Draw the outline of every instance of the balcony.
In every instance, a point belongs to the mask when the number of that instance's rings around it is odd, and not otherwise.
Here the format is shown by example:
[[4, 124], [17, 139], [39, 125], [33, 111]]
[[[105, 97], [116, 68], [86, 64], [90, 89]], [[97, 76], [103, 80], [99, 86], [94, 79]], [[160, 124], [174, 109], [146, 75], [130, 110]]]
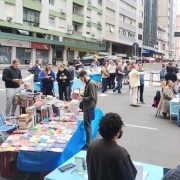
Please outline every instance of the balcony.
[[135, 38], [130, 37], [120, 34], [119, 33], [119, 37], [120, 41], [124, 41], [129, 42], [127, 43], [132, 45], [132, 43], [136, 42]]
[[120, 13], [126, 16], [131, 18], [132, 19], [136, 20], [136, 14], [133, 13], [121, 7], [120, 6], [119, 11]]
[[73, 30], [73, 35], [82, 36], [82, 32], [74, 31]]
[[84, 23], [84, 18], [82, 14], [77, 13], [73, 12], [72, 21], [75, 22], [82, 24]]
[[130, 30], [130, 31], [134, 31], [135, 32], [136, 31], [136, 27], [130, 24], [124, 23], [126, 22], [119, 21], [119, 26], [123, 28], [124, 30], [124, 28]]
[[73, 3], [75, 3], [81, 6], [84, 6], [84, 0], [73, 0]]
[[[136, 7], [136, 1], [134, 0], [126, 0], [126, 3], [130, 4], [131, 6]], [[139, 3], [139, 2], [138, 1], [138, 3]]]
[[27, 0], [23, 0], [23, 7], [27, 7], [26, 8], [38, 11], [42, 11], [42, 4], [38, 1]]

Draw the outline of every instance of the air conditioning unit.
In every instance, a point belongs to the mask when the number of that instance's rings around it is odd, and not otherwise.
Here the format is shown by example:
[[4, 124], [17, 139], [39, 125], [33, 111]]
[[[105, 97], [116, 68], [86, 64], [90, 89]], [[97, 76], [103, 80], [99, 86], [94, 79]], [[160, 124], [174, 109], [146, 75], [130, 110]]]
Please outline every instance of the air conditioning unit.
[[99, 25], [101, 25], [101, 22], [98, 22]]
[[49, 39], [50, 40], [51, 39], [51, 35], [46, 34], [44, 37], [44, 39]]
[[91, 4], [91, 0], [88, 0], [88, 4]]
[[39, 26], [39, 23], [33, 23], [35, 24], [32, 26], [37, 27]]
[[61, 13], [63, 14], [67, 13], [65, 11], [65, 9], [61, 9]]
[[68, 25], [68, 31], [73, 31], [73, 26], [72, 25]]
[[7, 21], [11, 22], [12, 21], [12, 17], [7, 17]]
[[58, 41], [62, 42], [63, 41], [63, 37], [60, 37], [59, 35], [58, 40]]
[[95, 35], [94, 31], [92, 34], [93, 38]]

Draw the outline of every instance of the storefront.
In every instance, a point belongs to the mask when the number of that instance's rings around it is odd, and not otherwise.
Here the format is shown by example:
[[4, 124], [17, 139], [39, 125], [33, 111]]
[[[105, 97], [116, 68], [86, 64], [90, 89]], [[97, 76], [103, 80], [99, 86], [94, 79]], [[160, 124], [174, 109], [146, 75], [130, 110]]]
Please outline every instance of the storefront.
[[10, 64], [11, 62], [11, 47], [7, 46], [0, 46], [0, 64]]
[[31, 49], [27, 48], [25, 48], [17, 47], [16, 50], [16, 58], [19, 59], [21, 64], [23, 65], [25, 65], [23, 64], [28, 65], [31, 59]]
[[49, 59], [49, 55], [50, 45], [45, 43], [33, 42], [31, 42], [31, 47], [32, 49], [36, 49], [36, 59], [39, 58], [43, 59], [42, 60], [42, 64], [45, 65], [50, 61], [48, 61]]
[[25, 60], [29, 60], [31, 59], [31, 55], [30, 42], [26, 41], [18, 40], [19, 39], [15, 39], [1, 38], [0, 36], [0, 45], [1, 43], [0, 52], [0, 64], [11, 64], [12, 60], [16, 58], [18, 58], [21, 62], [21, 64], [25, 64]]

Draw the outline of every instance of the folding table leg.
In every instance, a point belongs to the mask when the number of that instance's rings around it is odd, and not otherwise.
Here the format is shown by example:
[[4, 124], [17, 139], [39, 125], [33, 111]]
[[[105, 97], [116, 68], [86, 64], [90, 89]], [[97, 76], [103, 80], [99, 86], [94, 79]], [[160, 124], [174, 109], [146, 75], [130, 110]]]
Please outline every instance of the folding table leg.
[[4, 137], [3, 132], [0, 131], [0, 137], [2, 137], [4, 143]]
[[170, 113], [170, 123], [172, 123], [172, 115]]

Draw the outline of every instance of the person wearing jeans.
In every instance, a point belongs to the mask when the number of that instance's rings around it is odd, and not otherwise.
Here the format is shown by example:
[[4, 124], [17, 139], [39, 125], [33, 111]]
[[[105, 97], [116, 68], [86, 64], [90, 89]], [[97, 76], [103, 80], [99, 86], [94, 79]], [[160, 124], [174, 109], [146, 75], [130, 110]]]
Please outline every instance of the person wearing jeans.
[[84, 116], [84, 128], [86, 132], [86, 144], [83, 149], [86, 150], [87, 150], [89, 146], [92, 141], [92, 136], [91, 121], [94, 120], [95, 116], [95, 109], [97, 102], [97, 87], [95, 83], [90, 78], [85, 70], [81, 70], [79, 73], [79, 77], [81, 80], [82, 81], [86, 83], [85, 90], [84, 89], [84, 94], [83, 96], [79, 95], [77, 96], [76, 94], [74, 97], [72, 92], [72, 97], [73, 99], [77, 99], [81, 101], [82, 101], [83, 105], [83, 108], [82, 108]]
[[18, 59], [14, 59], [11, 66], [4, 69], [3, 72], [2, 80], [5, 82], [6, 92], [6, 117], [14, 116], [15, 114], [16, 109], [17, 105], [15, 103], [15, 96], [19, 91], [20, 84], [24, 83], [23, 82], [22, 78], [21, 71], [22, 70], [18, 69], [20, 62]]
[[108, 78], [110, 75], [109, 71], [107, 67], [107, 63], [105, 62], [103, 62], [102, 65], [101, 73], [102, 79], [102, 93], [104, 93], [108, 90], [107, 89]]
[[122, 62], [119, 62], [117, 67], [116, 68], [116, 78], [117, 84], [115, 88], [113, 89], [113, 93], [117, 90], [118, 90], [118, 94], [122, 93], [121, 92], [121, 88], [123, 76], [125, 73], [123, 73], [122, 68]]
[[[140, 101], [143, 105], [144, 103], [145, 105], [143, 97], [144, 87], [144, 75], [140, 75], [140, 86], [138, 88], [138, 92], [140, 89]], [[138, 63], [138, 71], [140, 72], [144, 72], [142, 63]]]

